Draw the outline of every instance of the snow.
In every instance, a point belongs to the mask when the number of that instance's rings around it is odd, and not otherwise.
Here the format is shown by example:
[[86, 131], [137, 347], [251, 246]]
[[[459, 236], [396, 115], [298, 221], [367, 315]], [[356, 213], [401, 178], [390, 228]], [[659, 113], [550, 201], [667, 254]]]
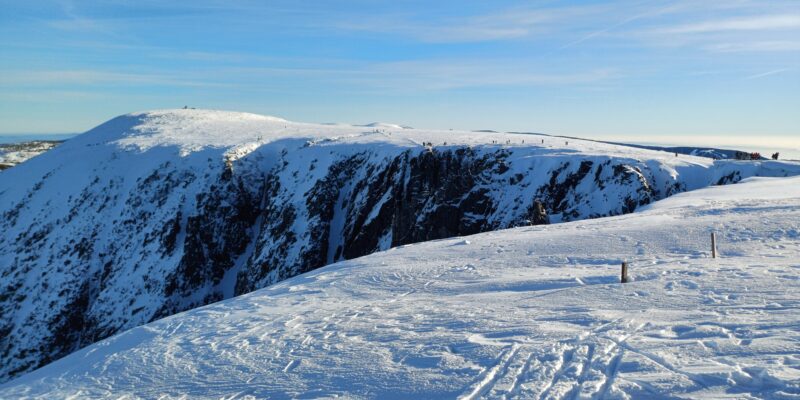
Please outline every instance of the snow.
[[[114, 119], [47, 152], [0, 174], [0, 213], [14, 216], [14, 222], [1, 221], [0, 260], [3, 276], [17, 288], [12, 297], [3, 296], [0, 325], [12, 327], [9, 354], [0, 365], [3, 374], [39, 360], [53, 337], [51, 321], [68, 310], [79, 289], [87, 282], [95, 286], [107, 260], [114, 260], [114, 271], [94, 295], [84, 317], [111, 333], [144, 324], [157, 316], [165, 303], [164, 286], [181, 260], [186, 229], [179, 230], [176, 253], [164, 255], [161, 242], [149, 240], [180, 214], [179, 226], [186, 227], [188, 219], [199, 214], [198, 195], [212, 193], [222, 172], [230, 163], [237, 178], [256, 176], [244, 183], [260, 180], [279, 163], [287, 166], [275, 176], [286, 189], [275, 203], [306, 205], [311, 188], [326, 176], [333, 163], [353, 156], [368, 157], [368, 165], [381, 168], [406, 151], [421, 152], [470, 148], [480, 156], [506, 155], [507, 172], [494, 172], [482, 185], [499, 204], [493, 215], [479, 215], [496, 227], [511, 227], [553, 172], [571, 163], [563, 176], [575, 170], [583, 159], [599, 164], [610, 160], [643, 170], [648, 182], [666, 196], [677, 183], [683, 191], [706, 187], [731, 174], [773, 176], [800, 174], [799, 163], [720, 161], [595, 142], [527, 134], [406, 129], [386, 124], [370, 126], [304, 124], [253, 114], [205, 110], [164, 110], [129, 114]], [[514, 293], [527, 291], [524, 282], [531, 281], [532, 292], [597, 283], [597, 275], [580, 276], [584, 268], [603, 266], [609, 277], [624, 254], [607, 253], [605, 246], [584, 241], [581, 247], [559, 248], [571, 244], [572, 237], [562, 237], [560, 244], [549, 244], [562, 228], [550, 227], [537, 230], [440, 242], [394, 250], [372, 258], [337, 265], [327, 270], [356, 276], [378, 271], [436, 276], [444, 268], [465, 268], [453, 277], [476, 271], [501, 273], [487, 290], [489, 309], [505, 313], [502, 297], [521, 302]], [[391, 300], [396, 293], [409, 293], [400, 299], [410, 301], [426, 290], [413, 282], [402, 282], [380, 275], [364, 282], [370, 291], [354, 295], [358, 281], [343, 280], [341, 288], [353, 287], [348, 294], [330, 288], [311, 287], [318, 297], [302, 308], [305, 289], [291, 289], [287, 302], [264, 300], [264, 308], [246, 310], [245, 314], [264, 312], [253, 324], [270, 325], [269, 318], [310, 313], [307, 338], [325, 325], [311, 309], [329, 301], [319, 312], [350, 313], [348, 302], [379, 303]], [[426, 377], [453, 387], [419, 390], [434, 395], [460, 395], [495, 355], [484, 349], [456, 357], [451, 351], [418, 354], [404, 347], [386, 349], [369, 345], [362, 351], [399, 352], [398, 364], [450, 366], [461, 372], [427, 372], [400, 368], [377, 357], [368, 377], [393, 371], [423, 389]], [[242, 234], [254, 239], [218, 282], [209, 282], [174, 301], [179, 309], [188, 309], [210, 298], [230, 298], [240, 271], [267, 258], [275, 247], [253, 245], [256, 240], [272, 241], [259, 220]], [[585, 181], [572, 199], [579, 218], [618, 213], [620, 201], [634, 191], [629, 183], [609, 183], [603, 191]], [[365, 206], [364, 192], [352, 192], [346, 183], [334, 210], [327, 262], [333, 262], [345, 228], [344, 196], [353, 208]], [[314, 221], [303, 206], [289, 231], [299, 238], [283, 258], [287, 266], [299, 259], [305, 245], [314, 242], [307, 227]], [[264, 355], [265, 347], [254, 347], [261, 355], [280, 364], [275, 371], [325, 370], [312, 359], [287, 360], [286, 353]], [[439, 316], [444, 329], [455, 329], [452, 321], [467, 321], [477, 327], [483, 322], [457, 302], [443, 304], [454, 309], [454, 316]], [[388, 325], [401, 331], [394, 338], [423, 347], [440, 340], [434, 333], [402, 332], [397, 323]], [[359, 386], [352, 378], [342, 381], [321, 380], [319, 385], [335, 389], [347, 382], [349, 395], [371, 397], [367, 379]], [[303, 375], [269, 393], [279, 397], [304, 392], [310, 375]], [[389, 314], [407, 324], [425, 318], [428, 311], [425, 304]], [[467, 332], [470, 342], [502, 347], [518, 339], [494, 340], [490, 333]], [[93, 245], [88, 261], [77, 259], [75, 243], [85, 239]], [[255, 287], [275, 282], [298, 271], [275, 269]], [[389, 379], [377, 393], [409, 393], [404, 384]], [[446, 295], [479, 303], [484, 299], [465, 287]], [[521, 252], [503, 246], [486, 249], [487, 240], [531, 245]], [[334, 356], [335, 371], [359, 370], [360, 362], [339, 360]], [[276, 336], [277, 349], [291, 350], [294, 338]], [[562, 265], [574, 266], [576, 276], [552, 275]], [[393, 243], [390, 229], [381, 236], [378, 248], [386, 249]], [[141, 220], [141, 215], [149, 216], [150, 224], [132, 227], [125, 222]], [[353, 182], [366, 179], [366, 167], [348, 177]], [[443, 274], [426, 288], [452, 284]], [[431, 304], [443, 301], [437, 294], [416, 299]], [[126, 391], [122, 383], [102, 381], [120, 391]], [[383, 201], [372, 207], [369, 217], [377, 216]], [[202, 362], [189, 360], [186, 364], [203, 371]], [[691, 208], [700, 198], [689, 197], [684, 207]], [[550, 219], [555, 222], [569, 219], [556, 212]], [[518, 174], [524, 177], [514, 186], [507, 182]], [[443, 333], [457, 351], [459, 341]], [[76, 346], [94, 341], [89, 333]], [[526, 343], [517, 350], [523, 354], [531, 348]], [[90, 387], [90, 382], [76, 380], [76, 385]], [[661, 216], [665, 223], [674, 222], [670, 216]], [[743, 194], [741, 187], [735, 186], [732, 193]], [[778, 310], [782, 301], [769, 301]], [[477, 248], [473, 258], [462, 257]], [[749, 231], [737, 237], [747, 241]], [[212, 345], [196, 337], [197, 344]], [[755, 190], [756, 199], [767, 195]], [[642, 255], [651, 250], [643, 243]], [[38, 239], [31, 247], [24, 241]], [[433, 142], [433, 150], [421, 143]], [[568, 226], [597, 226], [590, 223]]]
[[0, 143], [0, 170], [10, 167], [23, 162], [36, 156], [57, 146], [61, 142], [55, 141], [49, 141], [36, 140], [32, 141], [10, 144], [4, 144]]
[[[752, 178], [738, 185], [707, 188], [674, 196], [633, 214], [545, 226], [519, 228], [403, 246], [357, 259], [340, 262], [239, 297], [165, 318], [106, 339], [1, 386], [0, 397], [60, 398], [75, 397], [176, 398], [464, 398], [799, 398], [800, 390], [800, 178]], [[631, 284], [619, 284], [619, 265], [624, 259], [630, 263]], [[709, 258], [709, 234], [716, 231], [720, 258]], [[685, 160], [671, 163], [677, 171]]]
[[388, 123], [380, 122], [374, 122], [366, 124], [360, 126], [369, 127], [383, 129], [397, 129], [395, 130], [405, 129], [405, 127], [397, 124]]
[[141, 152], [157, 147], [177, 146], [183, 156], [210, 148], [227, 148], [239, 158], [267, 143], [291, 139], [308, 141], [313, 145], [335, 145], [345, 142], [352, 144], [388, 145], [406, 147], [419, 147], [422, 142], [432, 142], [436, 147], [447, 143], [454, 145], [486, 145], [495, 140], [499, 147], [538, 149], [538, 154], [557, 155], [580, 153], [607, 156], [611, 155], [646, 156], [651, 159], [668, 160], [674, 165], [713, 164], [708, 158], [688, 156], [675, 157], [672, 153], [662, 152], [577, 139], [570, 139], [569, 144], [562, 138], [533, 134], [412, 129], [398, 125], [378, 122], [365, 125], [353, 125], [341, 124], [332, 125], [291, 122], [281, 118], [247, 113], [213, 110], [172, 109], [132, 113], [118, 117], [76, 138], [88, 144], [111, 144], [118, 148], [135, 149]]

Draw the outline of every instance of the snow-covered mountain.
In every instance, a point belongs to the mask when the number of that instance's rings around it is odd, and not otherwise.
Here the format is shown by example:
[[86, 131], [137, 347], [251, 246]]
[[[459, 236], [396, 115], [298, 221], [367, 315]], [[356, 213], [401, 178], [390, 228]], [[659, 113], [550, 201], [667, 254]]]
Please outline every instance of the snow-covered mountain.
[[623, 214], [672, 194], [716, 184], [733, 183], [750, 176], [783, 176], [800, 174], [799, 164], [776, 162], [727, 162], [585, 141], [560, 139], [537, 135], [415, 130], [384, 123], [367, 126], [301, 124], [253, 114], [200, 110], [171, 110], [126, 115], [114, 119], [0, 175], [0, 308], [0, 381], [14, 377], [116, 333], [185, 310], [258, 289], [324, 265], [405, 244], [514, 227]]
[[[334, 398], [413, 398], [650, 399], [705, 398], [790, 399], [800, 397], [800, 320], [800, 178], [753, 178], [750, 182], [680, 194], [649, 206], [645, 211], [616, 217], [513, 229], [405, 246], [321, 268], [246, 295], [177, 315], [113, 336], [0, 387], [1, 398]], [[631, 284], [618, 284], [621, 259], [630, 261]], [[720, 258], [710, 259], [709, 235], [716, 231]]]

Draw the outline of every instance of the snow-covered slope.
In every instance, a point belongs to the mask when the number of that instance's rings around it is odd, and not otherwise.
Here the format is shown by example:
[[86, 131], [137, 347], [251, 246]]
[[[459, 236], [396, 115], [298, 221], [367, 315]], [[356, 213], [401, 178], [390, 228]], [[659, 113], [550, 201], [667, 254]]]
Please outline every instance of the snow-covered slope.
[[[175, 398], [457, 398], [798, 398], [800, 386], [800, 178], [756, 178], [740, 184], [681, 194], [647, 207], [646, 211], [616, 217], [512, 229], [406, 246], [331, 265], [239, 297], [177, 315], [116, 335], [0, 387], [0, 397], [63, 398], [76, 397]], [[620, 261], [629, 260], [632, 283], [618, 284]], [[720, 259], [709, 258], [709, 234], [718, 232]]]
[[725, 162], [592, 142], [535, 135], [398, 129], [389, 123], [366, 126], [301, 124], [259, 115], [203, 110], [168, 110], [120, 116], [0, 175], [0, 381], [19, 375], [115, 333], [179, 312], [257, 289], [336, 261], [350, 259], [399, 245], [513, 227], [622, 214], [672, 194], [753, 176], [783, 176], [800, 174], [799, 164], [775, 162]]

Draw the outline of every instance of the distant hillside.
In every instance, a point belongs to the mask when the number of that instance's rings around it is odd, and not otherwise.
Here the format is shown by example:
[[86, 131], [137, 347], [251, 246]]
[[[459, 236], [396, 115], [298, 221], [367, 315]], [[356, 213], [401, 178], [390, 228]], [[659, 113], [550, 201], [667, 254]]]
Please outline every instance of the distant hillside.
[[[606, 141], [581, 138], [571, 136], [549, 135], [541, 133], [525, 132], [510, 132], [510, 133], [547, 136], [554, 138], [560, 138], [574, 140], [593, 141], [599, 143], [603, 143], [615, 145], [632, 147], [642, 149], [687, 155], [709, 158], [719, 160], [724, 160], [726, 159], [735, 160], [737, 153], [751, 153], [747, 151], [727, 149], [722, 149], [713, 147], [693, 146], [666, 146], [637, 144], [626, 142]], [[767, 160], [768, 154], [762, 154], [761, 160]], [[495, 132], [488, 130], [481, 130], [473, 132]]]
[[35, 140], [16, 143], [0, 144], [0, 170], [7, 169], [49, 150], [64, 142], [61, 140]]

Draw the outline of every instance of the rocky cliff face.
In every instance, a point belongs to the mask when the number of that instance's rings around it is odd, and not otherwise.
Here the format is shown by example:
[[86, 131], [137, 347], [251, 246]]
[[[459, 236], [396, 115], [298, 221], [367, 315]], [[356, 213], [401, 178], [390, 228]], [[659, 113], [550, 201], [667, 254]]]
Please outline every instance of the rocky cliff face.
[[[19, 375], [119, 331], [172, 314], [260, 288], [324, 265], [405, 244], [513, 227], [630, 213], [640, 206], [681, 191], [718, 183], [732, 183], [747, 176], [796, 174], [800, 169], [791, 164], [717, 163], [693, 159], [679, 160], [653, 152], [624, 150], [614, 146], [561, 149], [548, 144], [522, 145], [531, 135], [475, 134], [454, 138], [450, 132], [388, 132], [378, 129], [297, 124], [259, 116], [188, 110], [130, 115], [116, 119], [0, 176], [0, 381]], [[421, 145], [429, 138], [450, 139], [450, 145]], [[492, 144], [497, 135], [515, 146]]]

